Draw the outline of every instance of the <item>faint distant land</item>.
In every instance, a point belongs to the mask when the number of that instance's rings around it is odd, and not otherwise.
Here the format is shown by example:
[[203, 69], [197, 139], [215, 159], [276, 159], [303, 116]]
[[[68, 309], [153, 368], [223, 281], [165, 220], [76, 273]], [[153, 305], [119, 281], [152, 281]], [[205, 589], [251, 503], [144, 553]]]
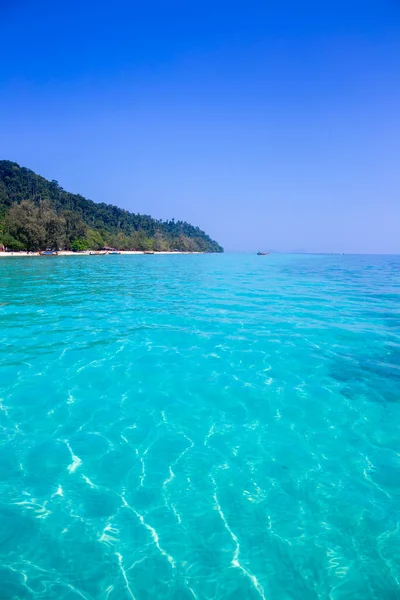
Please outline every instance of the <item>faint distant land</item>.
[[27, 250], [31, 251], [49, 248], [80, 250], [97, 249], [107, 246], [124, 250], [201, 252], [223, 252], [223, 248], [203, 231], [187, 222], [171, 220], [167, 221], [157, 220], [147, 215], [136, 214], [110, 204], [96, 203], [80, 195], [67, 192], [54, 180], [49, 181], [30, 170], [10, 161], [4, 160], [0, 162], [0, 247], [4, 245], [11, 250]]

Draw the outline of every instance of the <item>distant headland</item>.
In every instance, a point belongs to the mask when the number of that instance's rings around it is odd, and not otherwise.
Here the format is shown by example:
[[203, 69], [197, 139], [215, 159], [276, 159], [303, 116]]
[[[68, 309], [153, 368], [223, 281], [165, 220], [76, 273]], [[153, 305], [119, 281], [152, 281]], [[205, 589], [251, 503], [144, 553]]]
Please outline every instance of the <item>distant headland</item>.
[[187, 222], [171, 220], [167, 221], [157, 220], [147, 215], [135, 214], [111, 204], [96, 203], [80, 195], [67, 192], [54, 180], [49, 181], [29, 169], [20, 166], [15, 162], [4, 160], [0, 162], [0, 250], [3, 246], [12, 251], [38, 251], [46, 248], [77, 251], [97, 250], [108, 247], [120, 250], [148, 252], [223, 252], [223, 248], [203, 231]]

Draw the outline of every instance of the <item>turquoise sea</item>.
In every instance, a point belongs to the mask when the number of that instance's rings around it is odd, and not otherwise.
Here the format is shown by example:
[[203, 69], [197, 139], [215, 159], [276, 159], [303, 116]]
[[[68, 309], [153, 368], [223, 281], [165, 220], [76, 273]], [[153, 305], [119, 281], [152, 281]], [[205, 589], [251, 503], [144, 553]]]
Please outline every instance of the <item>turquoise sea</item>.
[[400, 257], [347, 256], [227, 255], [93, 256], [0, 259], [0, 596], [1, 600], [147, 600], [151, 599], [258, 600], [395, 600], [400, 598]]

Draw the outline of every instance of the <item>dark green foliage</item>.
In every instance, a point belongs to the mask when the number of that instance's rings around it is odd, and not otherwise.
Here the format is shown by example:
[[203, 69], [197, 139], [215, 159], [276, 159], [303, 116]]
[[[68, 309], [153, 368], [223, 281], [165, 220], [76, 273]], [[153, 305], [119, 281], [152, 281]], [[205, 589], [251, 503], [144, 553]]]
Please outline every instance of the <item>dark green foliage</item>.
[[109, 204], [98, 204], [79, 195], [66, 192], [55, 180], [49, 181], [29, 170], [9, 161], [0, 161], [0, 242], [7, 233], [28, 250], [47, 247], [56, 248], [77, 248], [76, 244], [83, 244], [94, 249], [100, 248], [105, 245], [122, 249], [153, 250], [169, 250], [223, 252], [222, 248], [199, 228], [182, 221], [162, 221], [156, 220], [147, 215], [134, 214]]
[[71, 246], [71, 250], [78, 252], [84, 251], [89, 249], [89, 245], [88, 240], [80, 238], [82, 239], [77, 239], [73, 240], [70, 246]]
[[8, 233], [2, 233], [4, 234], [0, 234], [0, 245], [4, 245], [8, 250], [16, 251], [20, 251], [27, 250], [26, 246], [22, 243], [14, 238]]
[[40, 207], [29, 201], [24, 200], [19, 204], [14, 204], [10, 209], [5, 219], [4, 230], [21, 243], [28, 250], [37, 250], [44, 247], [46, 240], [46, 233], [45, 226], [42, 220]]
[[106, 243], [100, 232], [94, 229], [88, 229], [86, 235], [86, 240], [89, 248], [98, 250], [104, 247], [105, 243]]

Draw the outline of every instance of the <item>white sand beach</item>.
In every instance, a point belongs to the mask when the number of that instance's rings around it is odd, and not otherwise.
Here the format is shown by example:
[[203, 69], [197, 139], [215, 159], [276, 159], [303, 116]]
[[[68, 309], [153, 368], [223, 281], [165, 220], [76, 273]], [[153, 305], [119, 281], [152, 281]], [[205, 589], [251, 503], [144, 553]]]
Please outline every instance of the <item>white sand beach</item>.
[[[118, 254], [123, 255], [141, 255], [145, 254], [156, 255], [177, 255], [200, 254], [204, 254], [201, 252], [184, 252], [178, 251], [174, 252], [164, 251], [156, 252], [134, 251], [118, 251]], [[107, 252], [101, 252], [101, 254], [95, 254], [96, 251], [75, 252], [69, 251], [58, 251], [55, 256], [88, 256], [111, 255], [115, 255], [115, 253]], [[17, 258], [28, 257], [39, 257], [43, 255], [38, 252], [28, 252], [22, 251], [20, 252], [0, 252], [0, 258], [8, 258], [13, 257]]]

